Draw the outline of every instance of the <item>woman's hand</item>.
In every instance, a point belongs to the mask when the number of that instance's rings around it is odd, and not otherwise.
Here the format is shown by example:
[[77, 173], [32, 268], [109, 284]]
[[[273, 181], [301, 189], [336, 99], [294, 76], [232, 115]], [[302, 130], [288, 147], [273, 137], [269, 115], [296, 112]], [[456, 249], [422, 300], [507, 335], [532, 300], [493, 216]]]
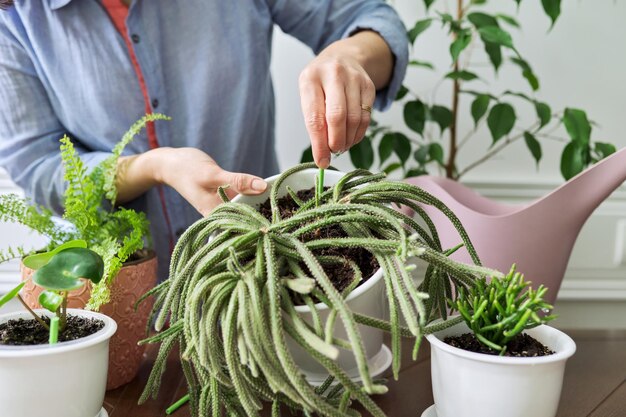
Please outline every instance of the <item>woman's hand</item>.
[[318, 55], [302, 72], [299, 79], [302, 109], [307, 130], [311, 140], [313, 156], [317, 165], [322, 168], [327, 168], [330, 163], [330, 153], [342, 153], [362, 140], [370, 123], [372, 109], [377, 88], [382, 88], [390, 81], [393, 65], [393, 56], [384, 40], [376, 32], [362, 31], [349, 38], [333, 43]]
[[267, 187], [265, 181], [258, 177], [242, 173], [235, 173], [223, 170], [211, 157], [201, 150], [193, 148], [158, 148], [139, 155], [120, 158], [118, 165], [118, 200], [121, 202], [133, 199], [154, 185], [163, 184], [171, 186], [199, 212], [204, 216], [208, 215], [212, 209], [222, 202], [217, 192], [218, 187], [227, 185], [226, 194], [231, 198], [238, 194], [253, 195], [262, 193]]

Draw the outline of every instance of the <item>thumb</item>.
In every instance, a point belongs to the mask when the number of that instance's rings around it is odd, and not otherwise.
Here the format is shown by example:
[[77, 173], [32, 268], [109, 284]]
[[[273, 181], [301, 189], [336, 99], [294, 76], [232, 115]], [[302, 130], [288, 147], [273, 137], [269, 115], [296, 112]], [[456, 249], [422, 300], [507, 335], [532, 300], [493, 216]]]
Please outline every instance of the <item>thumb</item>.
[[267, 187], [267, 183], [263, 179], [249, 174], [228, 172], [223, 170], [224, 182], [230, 185], [230, 190], [246, 195], [252, 195], [259, 194], [265, 191]]

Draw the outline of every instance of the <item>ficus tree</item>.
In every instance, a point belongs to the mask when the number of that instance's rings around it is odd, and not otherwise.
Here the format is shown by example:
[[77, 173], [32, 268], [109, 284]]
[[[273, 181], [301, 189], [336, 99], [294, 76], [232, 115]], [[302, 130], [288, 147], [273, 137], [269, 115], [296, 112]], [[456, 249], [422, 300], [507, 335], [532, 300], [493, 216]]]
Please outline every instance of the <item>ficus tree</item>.
[[[431, 99], [431, 94], [417, 94], [417, 87], [405, 82], [396, 98], [398, 104], [403, 106], [403, 116], [406, 127], [384, 126], [373, 121], [366, 137], [349, 151], [351, 162], [356, 168], [371, 169], [376, 159], [385, 173], [399, 171], [405, 178], [437, 171], [456, 180], [493, 157], [512, 144], [523, 140], [532, 158], [538, 165], [543, 156], [543, 142], [548, 139], [564, 142], [559, 168], [565, 179], [569, 179], [590, 165], [613, 153], [616, 149], [612, 144], [591, 141], [592, 125], [585, 111], [571, 106], [559, 110], [539, 98], [540, 81], [531, 64], [515, 43], [511, 32], [521, 30], [522, 24], [516, 17], [492, 10], [499, 8], [504, 10], [503, 1], [473, 0], [456, 0], [453, 12], [444, 6], [450, 2], [423, 0], [427, 13], [412, 25], [407, 33], [411, 45], [416, 45], [427, 31], [442, 30], [449, 34], [449, 41], [439, 46], [447, 49], [450, 59], [447, 68], [437, 68], [421, 54], [410, 61], [409, 71], [438, 71], [442, 80], [432, 88], [451, 82], [452, 94], [449, 102], [438, 102]], [[480, 64], [470, 58], [480, 49], [484, 50], [495, 79], [501, 71], [518, 70], [528, 86], [525, 91], [499, 90], [490, 87], [484, 72], [477, 71]], [[465, 145], [484, 131], [478, 128], [487, 125], [492, 144], [475, 160], [461, 167], [459, 158]], [[561, 0], [541, 0], [543, 9], [553, 27], [561, 13]], [[459, 128], [459, 119], [462, 114], [471, 114], [474, 126], [466, 132]], [[537, 116], [530, 122], [518, 117], [525, 105]], [[313, 160], [309, 147], [302, 155], [302, 162]], [[565, 127], [567, 138], [554, 134], [561, 126]], [[522, 0], [514, 0], [519, 9]]]

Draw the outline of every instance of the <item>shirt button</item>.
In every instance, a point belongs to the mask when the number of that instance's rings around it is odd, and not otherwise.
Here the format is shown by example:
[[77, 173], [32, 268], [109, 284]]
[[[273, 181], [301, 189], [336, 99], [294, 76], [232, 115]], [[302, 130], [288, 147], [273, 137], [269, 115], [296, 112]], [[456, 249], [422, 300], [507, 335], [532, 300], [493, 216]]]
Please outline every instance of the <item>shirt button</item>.
[[136, 44], [140, 42], [140, 36], [137, 34], [132, 34], [131, 37], [132, 41]]
[[158, 99], [153, 99], [151, 103], [152, 104], [152, 108], [154, 109], [158, 108], [159, 104], [159, 103]]

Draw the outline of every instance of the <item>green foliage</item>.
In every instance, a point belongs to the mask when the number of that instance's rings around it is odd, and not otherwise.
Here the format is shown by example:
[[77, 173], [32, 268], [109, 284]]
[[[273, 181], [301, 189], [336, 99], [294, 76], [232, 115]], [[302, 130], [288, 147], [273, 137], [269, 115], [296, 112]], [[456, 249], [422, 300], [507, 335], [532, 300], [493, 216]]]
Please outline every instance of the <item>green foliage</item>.
[[554, 308], [543, 299], [547, 289], [542, 285], [535, 290], [530, 287], [531, 283], [524, 280], [524, 276], [520, 273], [515, 271], [514, 265], [509, 273], [502, 278], [494, 277], [488, 284], [485, 278], [478, 279], [473, 287], [467, 289], [461, 288], [456, 301], [449, 300], [449, 304], [454, 310], [458, 311], [474, 334], [481, 343], [503, 355], [506, 351], [507, 343], [523, 331], [545, 323], [555, 318], [555, 315], [539, 316]]
[[[400, 366], [400, 336], [411, 337], [415, 340], [414, 359], [424, 334], [459, 321], [438, 325], [428, 324], [434, 319], [446, 316], [445, 299], [472, 286], [475, 278], [498, 273], [482, 267], [467, 234], [454, 214], [437, 199], [420, 188], [405, 183], [386, 181], [384, 175], [358, 170], [347, 174], [333, 186], [321, 193], [317, 201], [300, 202], [294, 216], [282, 219], [277, 204], [279, 190], [287, 177], [315, 165], [310, 163], [289, 169], [272, 185], [270, 193], [272, 220], [268, 220], [252, 207], [239, 203], [227, 202], [193, 225], [181, 236], [172, 255], [170, 278], [148, 293], [156, 298], [153, 314], [157, 333], [144, 342], [160, 344], [160, 350], [140, 403], [158, 393], [162, 372], [172, 349], [178, 345], [189, 389], [192, 416], [204, 416], [224, 406], [230, 416], [258, 416], [263, 402], [271, 402], [275, 411], [281, 402], [310, 415], [344, 417], [357, 415], [350, 403], [355, 400], [372, 416], [381, 417], [385, 414], [367, 394], [385, 393], [386, 387], [371, 379], [358, 324], [390, 331], [394, 374], [397, 379]], [[354, 313], [346, 303], [346, 298], [362, 278], [359, 266], [345, 259], [321, 254], [329, 248], [362, 247], [374, 254], [382, 270], [390, 316], [390, 322]], [[429, 219], [417, 204], [432, 205], [448, 217], [457, 229], [476, 265], [461, 264], [448, 258]], [[286, 343], [288, 337], [326, 369], [330, 377], [320, 388], [312, 387], [301, 373]], [[340, 294], [327, 276], [327, 267], [338, 263], [349, 266], [354, 272], [354, 281]], [[407, 263], [412, 255], [430, 263], [428, 282], [435, 290], [416, 286]], [[354, 355], [362, 383], [356, 384], [335, 362], [339, 349], [346, 349]], [[323, 320], [313, 307], [312, 323], [305, 322], [295, 309], [296, 297], [312, 307], [318, 300], [328, 308], [330, 314]], [[300, 240], [307, 233], [326, 227], [341, 227], [348, 237]], [[428, 231], [412, 218], [394, 210], [390, 206], [402, 204], [413, 208], [428, 226]], [[347, 333], [346, 340], [337, 339], [333, 332], [338, 320]]]
[[[60, 139], [60, 149], [66, 187], [63, 198], [63, 217], [73, 225], [71, 229], [54, 222], [53, 215], [50, 211], [16, 195], [0, 195], [0, 220], [21, 224], [50, 239], [49, 248], [58, 247], [65, 242], [72, 240], [82, 240], [104, 260], [104, 277], [93, 289], [88, 308], [96, 310], [103, 304], [109, 301], [109, 288], [113, 280], [129, 256], [146, 246], [149, 236], [149, 225], [145, 214], [116, 206], [116, 186], [117, 162], [124, 149], [147, 123], [159, 120], [169, 120], [166, 116], [159, 114], [150, 114], [137, 121], [114, 147], [110, 156], [89, 172], [68, 135]], [[23, 256], [32, 251], [21, 248], [10, 248], [0, 252], [0, 262], [10, 259]]]
[[36, 321], [50, 331], [50, 343], [57, 343], [58, 331], [63, 331], [67, 322], [67, 300], [69, 292], [85, 285], [85, 279], [96, 283], [100, 281], [104, 271], [102, 258], [96, 253], [86, 248], [86, 241], [75, 240], [66, 243], [45, 253], [32, 255], [24, 259], [24, 263], [35, 270], [32, 279], [34, 284], [44, 289], [38, 299], [40, 305], [55, 314], [49, 326], [23, 301], [18, 292], [27, 284], [25, 280], [0, 299], [0, 308], [12, 299], [17, 297], [28, 310]]
[[72, 291], [85, 285], [83, 279], [87, 279], [96, 284], [101, 281], [104, 271], [104, 264], [102, 258], [96, 253], [90, 249], [78, 247], [71, 247], [63, 250], [54, 254], [49, 262], [37, 269], [33, 275], [32, 279], [35, 284], [47, 290], [60, 291]]
[[[421, 16], [409, 29], [407, 35], [412, 45], [417, 45], [428, 31], [439, 30], [449, 34], [450, 41], [440, 45], [450, 57], [450, 64], [439, 70], [441, 82], [434, 85], [435, 92], [442, 85], [452, 85], [452, 99], [450, 103], [433, 102], [434, 92], [423, 92], [423, 83], [413, 86], [406, 84], [401, 87], [396, 99], [403, 108], [404, 129], [394, 126], [379, 126], [375, 122], [368, 132], [362, 148], [351, 155], [351, 162], [355, 168], [368, 169], [376, 162], [387, 172], [401, 172], [400, 177], [443, 172], [450, 178], [457, 179], [489, 160], [506, 148], [523, 140], [530, 156], [537, 165], [543, 158], [542, 149], [546, 140], [561, 140], [554, 132], [563, 125], [573, 144], [565, 143], [561, 155], [561, 172], [566, 180], [611, 153], [614, 148], [611, 144], [596, 145], [591, 139], [591, 125], [584, 111], [572, 108], [556, 109], [536, 96], [540, 88], [540, 80], [522, 51], [516, 45], [516, 38], [522, 31], [522, 21], [504, 12], [511, 3], [482, 0], [463, 0], [455, 3], [455, 10], [449, 11], [450, 5], [443, 1], [428, 0], [423, 2], [428, 11], [426, 16]], [[488, 59], [495, 78], [502, 70], [517, 72], [527, 84], [528, 92], [519, 93], [490, 91], [488, 74], [479, 67], [486, 60], [475, 56], [482, 50]], [[464, 161], [465, 144], [483, 134], [482, 121], [487, 121], [491, 147], [485, 140], [484, 153], [460, 167], [458, 161]], [[434, 70], [432, 63], [423, 55], [424, 49], [415, 47], [408, 71]], [[552, 27], [561, 14], [561, 0], [541, 0], [542, 7]], [[392, 138], [403, 131], [411, 149], [403, 154], [414, 155], [405, 159], [393, 153]], [[474, 128], [463, 132], [457, 123], [463, 112], [470, 114], [474, 122]], [[516, 116], [527, 114], [528, 105], [537, 118], [533, 120]], [[427, 157], [432, 149], [443, 150], [441, 157]], [[464, 87], [468, 83], [477, 86], [478, 91], [469, 91]], [[512, 95], [516, 99], [512, 102], [502, 102], [503, 98]], [[313, 158], [303, 158], [301, 162], [310, 162]], [[465, 101], [465, 94], [475, 96]]]

